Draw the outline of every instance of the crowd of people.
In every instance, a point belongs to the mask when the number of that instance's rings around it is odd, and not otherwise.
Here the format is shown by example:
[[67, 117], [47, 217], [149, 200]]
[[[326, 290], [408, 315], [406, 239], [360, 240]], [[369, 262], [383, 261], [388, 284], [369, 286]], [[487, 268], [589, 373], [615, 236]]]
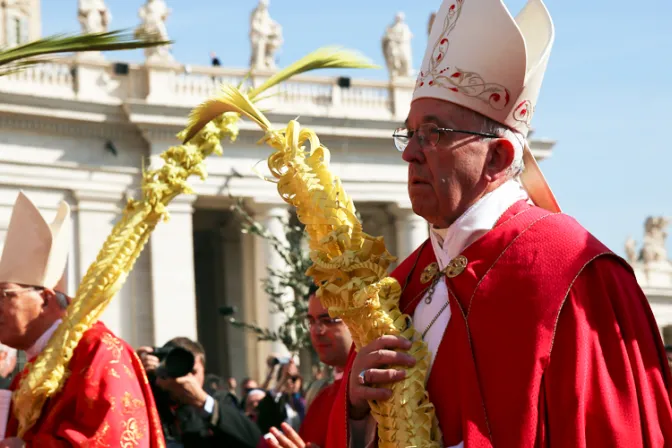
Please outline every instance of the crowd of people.
[[347, 328], [341, 320], [330, 317], [315, 294], [315, 288], [310, 293], [307, 321], [313, 346], [323, 364], [330, 367], [328, 375], [321, 368], [306, 387], [297, 365], [292, 358], [281, 358], [272, 354], [267, 361], [268, 371], [262, 383], [250, 378], [242, 379], [239, 390], [236, 378], [224, 379], [218, 376], [206, 373], [206, 353], [200, 343], [183, 337], [173, 339], [160, 349], [164, 354], [177, 347], [192, 354], [194, 361], [191, 372], [179, 378], [161, 376], [161, 369], [166, 367], [168, 358], [160, 359], [151, 347], [141, 347], [137, 351], [151, 383], [167, 446], [198, 447], [219, 446], [236, 447], [281, 446], [285, 447], [304, 446], [309, 443], [324, 447], [328, 421], [324, 417], [333, 404], [352, 341]]

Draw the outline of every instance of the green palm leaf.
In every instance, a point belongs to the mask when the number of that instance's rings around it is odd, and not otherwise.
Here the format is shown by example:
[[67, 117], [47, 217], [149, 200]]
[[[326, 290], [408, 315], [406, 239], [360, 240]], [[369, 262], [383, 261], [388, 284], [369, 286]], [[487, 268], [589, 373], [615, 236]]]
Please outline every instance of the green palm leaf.
[[112, 31], [108, 32], [79, 35], [55, 35], [7, 49], [0, 50], [0, 76], [20, 70], [28, 66], [49, 61], [45, 56], [62, 53], [94, 51], [112, 51], [144, 48], [165, 45], [171, 43], [166, 41], [156, 41], [148, 37], [137, 38], [125, 31]]

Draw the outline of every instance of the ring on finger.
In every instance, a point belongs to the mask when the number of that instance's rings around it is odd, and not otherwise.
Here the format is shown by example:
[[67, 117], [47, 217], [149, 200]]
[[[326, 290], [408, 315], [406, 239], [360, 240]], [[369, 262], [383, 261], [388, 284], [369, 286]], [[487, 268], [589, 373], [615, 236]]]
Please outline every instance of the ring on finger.
[[365, 369], [360, 372], [358, 376], [358, 381], [360, 385], [367, 385], [366, 379], [365, 376], [367, 370]]

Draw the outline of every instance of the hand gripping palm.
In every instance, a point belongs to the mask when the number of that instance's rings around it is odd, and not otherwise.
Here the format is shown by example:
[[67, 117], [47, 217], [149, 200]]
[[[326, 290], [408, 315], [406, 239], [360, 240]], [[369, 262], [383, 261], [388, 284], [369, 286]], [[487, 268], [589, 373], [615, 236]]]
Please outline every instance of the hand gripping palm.
[[[357, 349], [384, 335], [398, 335], [413, 341], [410, 353], [417, 360], [416, 365], [407, 372], [406, 379], [390, 386], [393, 391], [392, 399], [382, 402], [370, 402], [372, 414], [378, 424], [379, 446], [387, 448], [425, 447], [439, 447], [440, 435], [433, 407], [429, 400], [424, 386], [429, 364], [428, 350], [420, 335], [411, 325], [409, 316], [401, 313], [398, 305], [401, 293], [400, 285], [395, 279], [387, 276], [387, 269], [394, 259], [387, 251], [382, 237], [376, 238], [363, 233], [361, 224], [356, 217], [353, 203], [342, 187], [340, 180], [329, 171], [329, 150], [321, 145], [316, 134], [308, 129], [301, 129], [297, 121], [291, 121], [284, 130], [273, 130], [270, 123], [248, 96], [234, 86], [224, 86], [218, 96], [206, 102], [195, 110], [185, 138], [186, 142], [213, 118], [229, 113], [243, 114], [258, 124], [265, 133], [264, 141], [275, 150], [268, 159], [269, 170], [277, 180], [278, 192], [285, 201], [295, 207], [298, 219], [306, 226], [313, 264], [308, 273], [320, 287], [318, 294], [331, 316], [342, 318], [352, 333]], [[305, 142], [309, 142], [309, 148], [302, 146]]]

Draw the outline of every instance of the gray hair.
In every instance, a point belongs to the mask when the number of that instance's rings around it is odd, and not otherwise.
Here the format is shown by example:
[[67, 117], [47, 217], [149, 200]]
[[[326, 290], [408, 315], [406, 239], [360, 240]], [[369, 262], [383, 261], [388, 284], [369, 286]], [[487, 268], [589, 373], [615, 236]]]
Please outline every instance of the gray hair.
[[523, 154], [525, 138], [522, 134], [508, 127], [478, 113], [474, 112], [474, 118], [476, 126], [480, 132], [495, 134], [510, 141], [514, 149], [514, 158], [511, 164], [507, 169], [507, 176], [510, 178], [516, 178], [520, 176], [524, 170]]

